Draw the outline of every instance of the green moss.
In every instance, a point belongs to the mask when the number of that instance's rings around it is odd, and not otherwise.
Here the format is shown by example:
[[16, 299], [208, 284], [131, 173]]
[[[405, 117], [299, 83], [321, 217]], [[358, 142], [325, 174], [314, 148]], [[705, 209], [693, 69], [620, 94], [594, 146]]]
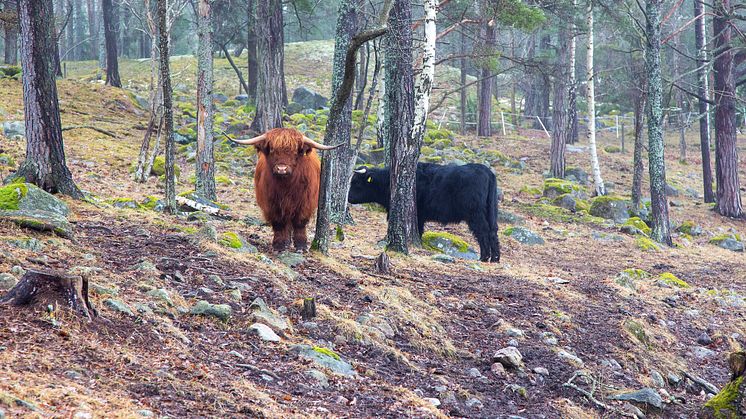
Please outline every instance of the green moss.
[[[153, 166], [151, 171], [153, 175], [160, 176], [165, 175], [165, 156], [157, 156], [154, 161]], [[174, 163], [174, 171], [177, 178], [180, 176], [180, 167]]]
[[628, 332], [647, 348], [649, 349], [653, 346], [643, 326], [639, 322], [632, 320], [626, 320], [623, 325], [625, 330]]
[[573, 213], [563, 208], [543, 203], [539, 203], [535, 204], [517, 204], [524, 212], [547, 220], [570, 223], [574, 222], [578, 222], [596, 225], [607, 225], [607, 221], [601, 218], [590, 215], [584, 211], [580, 211]]
[[316, 352], [333, 358], [336, 360], [340, 361], [342, 359], [341, 358], [338, 354], [331, 350], [323, 347], [315, 346], [311, 349]]
[[239, 102], [235, 100], [228, 100], [221, 105], [224, 107], [235, 107], [239, 105]]
[[192, 140], [197, 139], [197, 134], [194, 128], [193, 128], [186, 126], [177, 130], [177, 133], [183, 136]]
[[7, 166], [12, 167], [16, 165], [16, 163], [12, 156], [11, 156], [7, 154], [0, 153], [0, 165], [3, 166]]
[[723, 234], [716, 236], [709, 240], [709, 243], [714, 244], [718, 244], [727, 239], [730, 238], [735, 240], [741, 242], [741, 237], [739, 234], [727, 233], [728, 234]]
[[243, 247], [243, 244], [240, 238], [236, 233], [232, 232], [226, 232], [221, 235], [221, 237], [218, 242], [222, 246], [234, 249], [239, 249]]
[[150, 210], [154, 210], [156, 206], [159, 199], [157, 196], [147, 196], [143, 202], [141, 204], [142, 207]]
[[549, 178], [544, 180], [544, 194], [546, 195], [548, 191], [554, 190], [560, 195], [572, 192], [577, 189], [573, 183], [569, 181], [563, 179], [553, 178]]
[[232, 185], [234, 182], [227, 176], [222, 175], [220, 176], [216, 176], [215, 178], [215, 182], [219, 184], [229, 186], [227, 185]]
[[532, 195], [540, 195], [542, 194], [542, 190], [540, 188], [536, 187], [530, 187], [526, 185], [524, 185], [519, 191], [520, 193], [524, 193]]
[[421, 154], [424, 156], [429, 156], [435, 154], [436, 150], [432, 147], [427, 146], [423, 146], [421, 149]]
[[621, 272], [621, 274], [627, 275], [629, 277], [633, 279], [639, 280], [644, 279], [651, 277], [650, 273], [644, 270], [635, 268], [629, 268], [631, 269], [626, 269]]
[[13, 183], [0, 188], [0, 210], [18, 210], [20, 201], [28, 192], [28, 186], [24, 183]]
[[653, 241], [647, 237], [643, 236], [638, 236], [636, 240], [636, 244], [639, 249], [646, 251], [657, 251], [661, 248]]
[[739, 406], [735, 403], [738, 401], [740, 389], [744, 382], [744, 375], [741, 376], [730, 382], [715, 396], [704, 404], [704, 409], [711, 409], [713, 417], [716, 419], [737, 419]]
[[638, 217], [632, 217], [627, 220], [624, 225], [628, 225], [636, 228], [645, 234], [649, 236], [652, 230], [651, 229], [643, 220]]
[[425, 135], [424, 140], [426, 143], [430, 143], [440, 139], [448, 139], [452, 137], [452, 132], [447, 129], [438, 129], [435, 127], [431, 127], [433, 128], [428, 127]]
[[690, 285], [686, 282], [680, 279], [670, 272], [666, 272], [658, 276], [658, 280], [664, 283], [675, 287], [682, 288], [690, 288]]
[[423, 234], [422, 238], [423, 246], [427, 249], [433, 251], [441, 252], [442, 250], [437, 247], [434, 243], [435, 240], [440, 239], [447, 240], [451, 242], [453, 246], [457, 248], [459, 252], [468, 252], [468, 243], [459, 237], [449, 233], [445, 232], [436, 232], [428, 231]]
[[619, 153], [621, 152], [621, 148], [618, 146], [610, 145], [604, 147], [604, 151], [607, 153]]
[[385, 208], [381, 205], [376, 203], [366, 203], [361, 205], [369, 211], [380, 212], [384, 213], [387, 212]]
[[587, 200], [581, 199], [576, 199], [576, 211], [584, 211], [587, 215], [590, 209], [590, 204]]
[[440, 139], [435, 141], [430, 145], [434, 148], [440, 150], [451, 147], [453, 146], [453, 142], [451, 140], [447, 139]]
[[343, 242], [345, 239], [344, 231], [340, 225], [336, 226], [335, 236], [337, 241]]

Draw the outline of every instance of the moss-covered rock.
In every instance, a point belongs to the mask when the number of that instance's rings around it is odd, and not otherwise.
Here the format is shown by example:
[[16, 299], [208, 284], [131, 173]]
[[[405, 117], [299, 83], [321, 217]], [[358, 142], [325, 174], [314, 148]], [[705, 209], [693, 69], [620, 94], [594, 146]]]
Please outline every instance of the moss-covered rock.
[[702, 227], [696, 224], [692, 221], [685, 221], [675, 229], [677, 232], [691, 236], [697, 236], [703, 233]]
[[623, 328], [640, 343], [644, 345], [647, 349], [651, 349], [653, 345], [650, 338], [647, 333], [643, 325], [639, 322], [631, 319], [626, 319], [623, 324]]
[[744, 252], [744, 244], [742, 240], [740, 235], [735, 233], [730, 233], [728, 234], [723, 234], [716, 236], [709, 240], [709, 243], [714, 244], [722, 248], [736, 252]]
[[[638, 217], [630, 217], [624, 224], [624, 226], [629, 226], [643, 234], [649, 236], [651, 232], [651, 228], [641, 219]], [[631, 233], [635, 235], [635, 232]]]
[[117, 208], [130, 209], [137, 209], [141, 208], [140, 204], [135, 201], [134, 199], [130, 198], [114, 198], [107, 201], [108, 203]]
[[700, 412], [698, 417], [702, 419], [741, 419], [746, 417], [746, 403], [743, 402], [746, 398], [746, 380], [743, 374], [731, 381], [715, 396], [704, 404]]
[[[151, 171], [152, 175], [161, 176], [165, 175], [165, 156], [157, 156], [153, 162], [153, 166]], [[175, 177], [179, 178], [181, 171], [178, 165], [174, 164]]]
[[625, 223], [629, 218], [627, 201], [623, 198], [614, 196], [599, 196], [592, 199], [589, 211], [591, 215], [602, 218], [612, 220], [617, 223]]
[[572, 194], [578, 197], [583, 190], [582, 187], [567, 180], [554, 178], [549, 178], [544, 180], [543, 192], [543, 196], [553, 199], [566, 194]]
[[63, 237], [72, 237], [72, 227], [66, 218], [70, 210], [64, 202], [32, 184], [24, 183], [12, 183], [0, 188], [0, 220], [6, 220], [24, 227], [40, 231], [51, 231]]
[[641, 269], [633, 268], [622, 270], [616, 277], [615, 281], [617, 284], [634, 290], [637, 288], [636, 283], [641, 280], [649, 278], [652, 276], [650, 273]]
[[218, 244], [224, 247], [238, 251], [248, 253], [255, 253], [258, 251], [255, 246], [254, 246], [249, 243], [242, 237], [238, 234], [234, 232], [224, 232], [218, 239]]
[[522, 244], [531, 245], [540, 245], [545, 243], [544, 239], [540, 236], [534, 232], [526, 228], [518, 226], [511, 226], [504, 230], [503, 229], [503, 234], [514, 239]]
[[669, 272], [665, 272], [658, 276], [657, 281], [662, 284], [673, 287], [682, 288], [690, 288], [690, 285], [686, 282], [680, 279], [675, 275]]
[[644, 236], [638, 236], [636, 239], [636, 244], [638, 248], [644, 251], [656, 251], [660, 250], [660, 246], [649, 238]]
[[519, 193], [538, 196], [538, 195], [542, 195], [542, 189], [537, 187], [533, 187], [526, 185], [525, 185], [520, 188]]
[[12, 156], [8, 155], [9, 154], [0, 153], [0, 166], [15, 167], [16, 163]]
[[604, 151], [607, 153], [619, 153], [621, 152], [621, 148], [618, 146], [613, 145], [609, 145], [604, 147]]
[[226, 304], [212, 304], [206, 301], [202, 300], [197, 303], [190, 311], [191, 315], [195, 315], [210, 316], [215, 317], [223, 321], [227, 321], [232, 315], [232, 310], [230, 306]]
[[445, 232], [438, 232], [426, 231], [422, 237], [422, 244], [426, 249], [442, 253], [459, 258], [473, 260], [478, 260], [479, 258], [475, 251], [469, 248], [469, 246], [467, 242], [455, 235]]

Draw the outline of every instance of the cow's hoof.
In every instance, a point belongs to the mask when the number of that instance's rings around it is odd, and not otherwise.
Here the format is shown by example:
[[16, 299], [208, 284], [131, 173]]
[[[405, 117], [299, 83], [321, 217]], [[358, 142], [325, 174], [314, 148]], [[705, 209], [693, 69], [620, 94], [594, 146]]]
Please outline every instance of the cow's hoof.
[[296, 246], [295, 249], [296, 252], [299, 253], [307, 253], [308, 251], [308, 250], [307, 246]]
[[287, 242], [283, 242], [281, 243], [273, 243], [272, 246], [273, 251], [277, 252], [278, 253], [282, 252], [288, 249], [289, 245], [289, 243]]

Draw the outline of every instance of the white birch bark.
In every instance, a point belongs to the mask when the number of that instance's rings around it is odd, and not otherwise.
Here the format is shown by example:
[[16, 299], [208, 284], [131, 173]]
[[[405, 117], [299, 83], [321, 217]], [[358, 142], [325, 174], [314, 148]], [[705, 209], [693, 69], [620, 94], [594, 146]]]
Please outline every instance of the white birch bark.
[[587, 44], [587, 87], [586, 92], [588, 107], [588, 131], [587, 136], [589, 143], [592, 170], [594, 182], [594, 188], [596, 195], [605, 195], [605, 189], [602, 177], [597, 153], [595, 119], [595, 101], [594, 78], [594, 30], [593, 7], [593, 1], [589, 0], [587, 10], [588, 41]]
[[424, 39], [422, 63], [422, 69], [414, 87], [414, 99], [415, 103], [414, 114], [414, 123], [411, 133], [412, 137], [417, 143], [421, 144], [425, 133], [427, 116], [429, 109], [429, 103], [434, 76], [435, 64], [436, 24], [436, 9], [437, 5], [436, 0], [424, 0], [424, 31], [425, 35]]

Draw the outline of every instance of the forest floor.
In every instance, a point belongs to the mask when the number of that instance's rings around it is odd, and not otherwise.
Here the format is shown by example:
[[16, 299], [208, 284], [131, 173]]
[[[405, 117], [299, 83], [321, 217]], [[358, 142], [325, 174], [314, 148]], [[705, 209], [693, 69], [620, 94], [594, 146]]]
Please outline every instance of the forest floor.
[[[746, 235], [746, 222], [719, 217], [700, 199], [683, 194], [688, 187], [701, 193], [700, 159], [694, 130], [689, 130], [689, 163], [677, 162], [678, 137], [668, 137], [668, 178], [682, 193], [672, 200], [671, 219], [675, 226], [689, 221], [703, 229], [701, 236], [674, 235], [677, 247], [645, 250], [618, 225], [547, 208], [538, 202], [548, 162], [549, 141], [540, 131], [483, 139], [457, 135], [454, 142], [482, 150], [494, 150], [525, 164], [522, 169], [493, 165], [505, 197], [500, 209], [518, 216], [517, 223], [539, 234], [546, 243], [529, 247], [501, 234], [502, 263], [490, 264], [458, 259], [446, 264], [432, 258], [433, 252], [416, 248], [409, 257], [392, 256], [392, 274], [380, 275], [372, 268], [386, 230], [385, 214], [360, 205], [351, 208], [355, 224], [345, 228], [344, 241], [335, 241], [328, 255], [278, 255], [270, 252], [271, 229], [253, 221], [261, 217], [253, 197], [252, 161], [236, 148], [220, 154], [218, 196], [235, 220], [192, 221], [141, 208], [117, 208], [116, 198], [143, 199], [164, 193], [156, 176], [143, 185], [132, 181], [130, 173], [147, 123], [147, 112], [137, 106], [129, 93], [90, 81], [93, 64], [68, 65], [69, 78], [58, 83], [63, 125], [92, 125], [115, 133], [115, 139], [87, 128], [64, 131], [68, 163], [79, 186], [102, 200], [96, 205], [67, 199], [75, 232], [73, 241], [0, 223], [0, 273], [20, 268], [88, 271], [94, 284], [91, 297], [100, 314], [91, 323], [61, 309], [51, 315], [41, 308], [0, 306], [0, 411], [11, 417], [462, 417], [580, 418], [617, 417], [641, 409], [649, 417], [693, 417], [708, 396], [693, 376], [722, 388], [728, 380], [726, 354], [746, 344], [746, 257], [709, 243], [714, 236], [735, 232]], [[312, 56], [304, 63], [304, 47], [289, 46], [289, 89], [303, 84], [322, 92], [329, 90], [326, 76], [307, 74], [309, 67], [324, 75], [331, 59]], [[630, 145], [626, 153], [599, 152], [604, 179], [614, 183], [617, 195], [627, 196], [632, 178]], [[271, 318], [288, 320], [279, 342], [264, 341], [252, 332], [257, 297], [267, 303]], [[21, 84], [0, 79], [0, 119], [22, 120]], [[614, 395], [649, 387], [663, 397], [662, 409], [614, 400]], [[206, 223], [220, 234], [233, 231], [257, 248], [256, 252], [239, 252], [210, 240]], [[147, 62], [122, 62], [124, 84], [142, 95]], [[525, 366], [503, 370], [493, 362], [496, 350], [515, 345]], [[199, 300], [230, 306], [229, 320], [189, 314]], [[304, 344], [328, 363], [352, 365], [347, 375], [335, 373], [302, 356]], [[193, 87], [194, 60], [182, 58], [173, 60], [180, 82]], [[25, 142], [0, 136], [0, 151], [21, 162]], [[180, 192], [192, 189], [188, 179], [194, 170], [185, 153], [179, 153]], [[216, 60], [218, 90], [227, 91], [234, 78], [225, 60]], [[427, 230], [452, 232], [477, 247], [465, 225], [440, 226], [428, 223]], [[568, 152], [568, 165], [590, 169], [583, 138], [577, 152]], [[302, 301], [315, 296], [319, 315], [308, 323], [301, 318]], [[593, 393], [604, 409], [567, 384], [578, 370], [592, 379], [575, 378], [574, 384]], [[625, 283], [616, 279], [626, 269], [641, 269], [652, 274]], [[669, 272], [688, 284], [681, 289], [656, 279]], [[601, 149], [618, 141], [607, 133], [600, 138]], [[741, 163], [741, 177], [746, 180], [746, 164]]]

